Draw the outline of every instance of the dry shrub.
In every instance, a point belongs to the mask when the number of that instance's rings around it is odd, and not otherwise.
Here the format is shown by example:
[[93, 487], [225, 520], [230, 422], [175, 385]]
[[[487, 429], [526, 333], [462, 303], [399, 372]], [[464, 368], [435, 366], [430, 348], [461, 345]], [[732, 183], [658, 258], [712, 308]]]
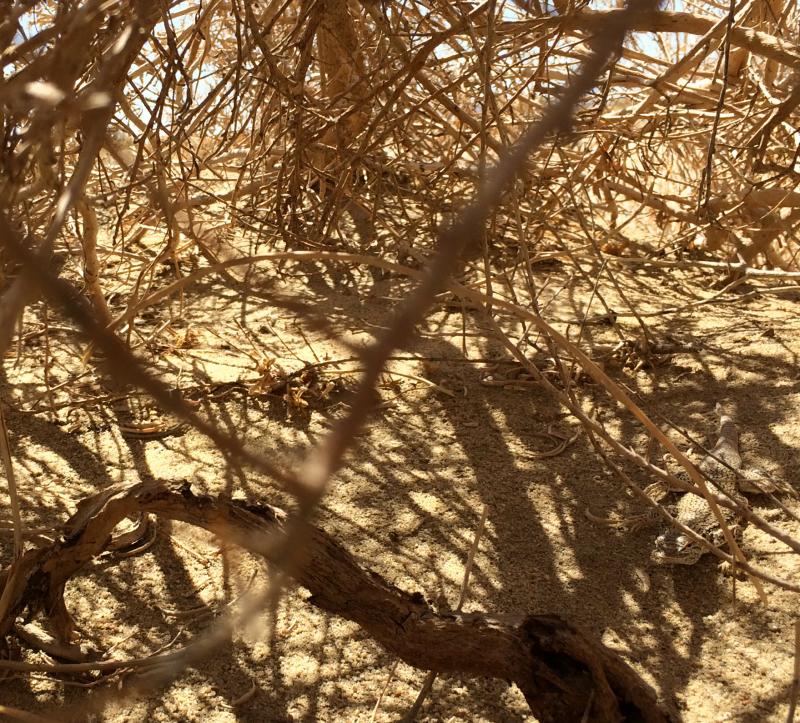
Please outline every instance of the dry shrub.
[[[393, 349], [406, 342], [438, 292], [445, 289], [489, 311], [497, 308], [540, 331], [554, 353], [570, 356], [680, 459], [685, 459], [630, 398], [584, 353], [534, 312], [494, 297], [491, 279], [522, 277], [532, 300], [538, 297], [531, 269], [548, 258], [586, 262], [597, 276], [607, 266], [704, 268], [728, 281], [727, 292], [744, 279], [796, 281], [798, 272], [797, 112], [798, 18], [794, 3], [695, 3], [693, 12], [564, 3], [465, 3], [247, 2], [38, 2], [4, 3], [0, 34], [5, 79], [0, 89], [1, 153], [0, 348], [8, 353], [24, 309], [45, 294], [53, 315], [77, 322], [90, 339], [84, 361], [107, 364], [109, 390], [139, 385], [169, 411], [203, 431], [223, 450], [283, 483], [298, 501], [299, 517], [286, 531], [292, 541], [309, 535], [302, 516], [314, 507], [366, 417], [373, 387]], [[137, 317], [212, 273], [247, 294], [266, 260], [291, 274], [305, 261], [371, 265], [417, 278], [420, 285], [384, 336], [361, 353], [367, 370], [349, 415], [297, 474], [280, 469], [204, 420], [131, 356]], [[643, 463], [582, 411], [566, 373], [553, 393], [620, 456]], [[31, 601], [25, 587], [8, 586], [0, 610], [8, 633], [18, 606]], [[606, 680], [595, 702], [609, 720], [619, 713]], [[495, 331], [524, 366], [527, 361], [498, 325]], [[447, 281], [464, 261], [467, 286]], [[65, 614], [57, 591], [50, 590], [50, 612]], [[276, 298], [318, 324], [313, 311]], [[620, 28], [632, 29], [621, 48], [614, 44]], [[616, 669], [613, 685], [635, 685]]]

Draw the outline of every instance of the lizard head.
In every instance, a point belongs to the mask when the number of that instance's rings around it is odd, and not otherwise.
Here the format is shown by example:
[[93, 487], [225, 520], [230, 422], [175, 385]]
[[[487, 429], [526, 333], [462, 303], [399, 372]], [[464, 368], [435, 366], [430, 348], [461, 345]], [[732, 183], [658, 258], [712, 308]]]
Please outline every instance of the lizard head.
[[691, 538], [678, 530], [671, 529], [656, 537], [654, 549], [651, 554], [651, 561], [660, 565], [678, 564], [689, 565], [695, 564], [706, 551], [701, 545]]

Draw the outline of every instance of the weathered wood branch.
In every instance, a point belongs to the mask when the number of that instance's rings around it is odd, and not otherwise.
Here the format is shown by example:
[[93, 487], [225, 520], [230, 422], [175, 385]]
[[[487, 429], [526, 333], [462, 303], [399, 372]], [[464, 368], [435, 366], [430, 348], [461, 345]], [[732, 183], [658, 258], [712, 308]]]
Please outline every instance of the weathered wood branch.
[[[438, 672], [499, 678], [517, 683], [540, 721], [578, 721], [588, 709], [591, 721], [632, 721], [663, 722], [675, 719], [657, 704], [655, 694], [618, 655], [594, 641], [587, 633], [555, 615], [503, 616], [435, 612], [419, 592], [407, 593], [362, 566], [337, 541], [321, 529], [307, 525], [301, 562], [290, 565], [287, 572], [312, 594], [308, 601], [321, 609], [358, 623], [376, 642], [411, 665]], [[50, 618], [58, 635], [68, 639], [73, 627], [63, 597], [65, 584], [94, 557], [107, 549], [115, 526], [128, 516], [149, 513], [199, 526], [282, 567], [286, 561], [275, 554], [275, 542], [286, 528], [287, 514], [273, 506], [193, 494], [188, 483], [153, 482], [112, 488], [84, 500], [64, 527], [61, 539], [48, 547], [31, 550], [9, 567], [0, 579], [5, 588], [0, 602], [0, 636], [11, 634], [15, 620], [27, 609], [29, 615], [42, 609]]]
[[[719, 22], [719, 18], [685, 12], [654, 10], [636, 14], [628, 29], [643, 32], [687, 33], [694, 35], [705, 35]], [[625, 11], [619, 9], [606, 10], [582, 10], [571, 15], [559, 15], [520, 21], [508, 21], [496, 24], [497, 34], [526, 32], [557, 27], [567, 31], [596, 32], [602, 20]], [[730, 39], [733, 46], [745, 49], [752, 53], [791, 67], [795, 67], [800, 60], [800, 49], [789, 41], [749, 27], [736, 26], [731, 29]]]

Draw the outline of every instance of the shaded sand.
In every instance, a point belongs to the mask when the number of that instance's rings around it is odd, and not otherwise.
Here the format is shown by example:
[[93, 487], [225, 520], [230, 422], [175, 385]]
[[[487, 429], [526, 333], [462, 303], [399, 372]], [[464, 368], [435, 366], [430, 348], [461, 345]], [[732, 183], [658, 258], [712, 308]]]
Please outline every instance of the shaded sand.
[[[398, 586], [440, 603], [456, 604], [468, 550], [484, 505], [488, 507], [488, 523], [475, 563], [467, 611], [556, 613], [587, 628], [620, 653], [690, 721], [785, 721], [792, 670], [797, 597], [768, 585], [769, 605], [761, 605], [751, 583], [722, 578], [709, 555], [692, 568], [652, 568], [648, 559], [656, 528], [624, 533], [590, 522], [584, 513], [628, 515], [642, 511], [581, 436], [559, 456], [536, 458], [555, 443], [542, 435], [549, 428], [572, 435], [580, 426], [533, 384], [486, 385], [510, 368], [468, 360], [506, 358], [499, 345], [485, 340], [482, 315], [467, 309], [463, 337], [461, 311], [440, 305], [426, 322], [412, 348], [397, 353], [445, 361], [396, 361], [380, 386], [380, 403], [328, 492], [316, 521], [335, 536], [361, 561]], [[389, 679], [395, 661], [354, 624], [322, 614], [307, 602], [304, 589], [289, 588], [274, 613], [266, 612], [164, 691], [108, 704], [102, 721], [368, 721], [384, 687], [376, 721], [398, 720], [412, 704], [426, 674], [400, 662]], [[742, 298], [668, 317], [643, 317], [659, 340], [669, 335], [688, 345], [652, 369], [634, 371], [607, 360], [606, 369], [630, 389], [659, 424], [666, 418], [706, 445], [714, 433], [714, 403], [725, 398], [736, 411], [747, 461], [796, 486], [800, 447], [796, 411], [800, 406], [800, 323], [796, 299]], [[332, 273], [311, 266], [284, 283], [262, 269], [264, 292], [244, 300], [240, 289], [207, 280], [171, 306], [175, 324], [138, 351], [174, 386], [254, 378], [260, 353], [288, 372], [316, 359], [352, 358], [352, 345], [370, 340], [408, 289], [404, 281], [357, 271]], [[8, 390], [15, 404], [8, 419], [26, 525], [45, 528], [65, 520], [81, 497], [118, 482], [152, 478], [189, 479], [197, 492], [229, 492], [282, 505], [289, 502], [267, 479], [229, 466], [207, 439], [194, 431], [150, 442], [122, 438], [111, 402], [61, 407], [49, 421], [40, 365], [43, 343], [41, 335], [25, 341], [20, 366], [7, 358]], [[185, 645], [243, 592], [262, 590], [270, 574], [263, 563], [183, 524], [160, 522], [156, 544], [144, 555], [121, 560], [102, 558], [69, 586], [67, 600], [84, 640], [114, 657], [136, 657]], [[291, 406], [279, 396], [255, 399], [237, 391], [200, 405], [203, 413], [276, 460], [292, 466], [345, 412], [358, 361], [329, 368], [335, 389], [306, 408]], [[501, 681], [440, 677], [421, 712], [420, 720], [531, 721], [521, 694]], [[624, 279], [625, 293], [642, 313], [707, 297], [709, 276], [636, 272]], [[3, 682], [0, 703], [45, 713], [62, 703], [93, 699], [114, 687], [81, 688], [39, 675]], [[580, 397], [624, 443], [646, 454], [648, 437], [598, 389], [581, 378]], [[798, 559], [752, 526], [744, 532], [743, 550], [768, 572], [798, 581]], [[51, 341], [53, 386], [81, 370], [74, 334], [55, 331]], [[333, 331], [303, 326], [292, 312], [270, 305], [270, 294], [279, 292], [310, 302], [333, 326]], [[591, 290], [570, 285], [546, 307], [546, 319], [580, 319]], [[800, 527], [765, 496], [750, 499], [784, 531], [800, 537]], [[584, 348], [612, 347], [618, 339], [608, 326], [585, 326]], [[90, 368], [72, 387], [73, 399], [104, 394]], [[555, 265], [540, 270], [555, 290], [567, 283], [568, 269]], [[168, 316], [162, 308], [136, 327], [144, 339]], [[11, 539], [1, 537], [2, 565], [11, 561]], [[636, 320], [621, 314], [620, 326], [634, 337]], [[62, 388], [53, 395], [56, 406], [69, 401]], [[257, 340], [256, 347], [233, 321], [238, 320]], [[796, 514], [799, 505], [788, 495], [782, 499]], [[621, 313], [625, 307], [611, 293], [607, 297]], [[39, 414], [26, 413], [38, 396]], [[24, 660], [42, 661], [44, 656], [26, 653]], [[638, 483], [650, 481], [629, 468]]]

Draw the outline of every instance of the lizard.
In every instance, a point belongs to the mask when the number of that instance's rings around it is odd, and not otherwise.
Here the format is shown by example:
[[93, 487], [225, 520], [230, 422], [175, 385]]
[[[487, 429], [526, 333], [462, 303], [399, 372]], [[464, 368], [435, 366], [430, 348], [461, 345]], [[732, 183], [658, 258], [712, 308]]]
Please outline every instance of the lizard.
[[[710, 491], [721, 493], [742, 505], [747, 505], [747, 501], [742, 492], [765, 492], [774, 491], [774, 487], [759, 469], [744, 467], [739, 449], [739, 432], [733, 418], [724, 411], [721, 404], [716, 404], [716, 412], [719, 418], [718, 438], [713, 450], [700, 461], [698, 469], [708, 481]], [[684, 492], [676, 503], [674, 516], [676, 520], [694, 531], [716, 547], [722, 546], [725, 541], [720, 524], [705, 498], [692, 492]], [[656, 537], [650, 560], [659, 565], [672, 564], [693, 565], [709, 550], [678, 529], [671, 526]], [[720, 505], [720, 511], [735, 537], [740, 536], [741, 529], [736, 511]], [[681, 472], [677, 476], [688, 481], [687, 473]]]
[[[719, 419], [718, 436], [715, 446], [698, 464], [698, 469], [709, 482], [710, 491], [726, 495], [735, 502], [746, 505], [747, 501], [742, 492], [763, 493], [776, 491], [776, 487], [758, 468], [744, 468], [739, 448], [739, 431], [733, 419], [718, 402], [715, 409]], [[722, 546], [725, 541], [722, 530], [706, 499], [696, 493], [684, 491], [675, 505], [669, 508], [678, 522], [694, 531], [716, 547]], [[660, 565], [678, 564], [693, 565], [709, 550], [677, 528], [669, 527], [656, 537], [650, 556], [651, 562]], [[623, 529], [634, 529], [652, 523], [659, 518], [653, 510], [631, 517], [613, 520], [597, 516], [586, 510], [586, 516], [592, 521]], [[682, 490], [670, 487], [664, 482], [656, 482], [646, 487], [643, 492], [655, 502], [661, 503], [669, 492]], [[735, 538], [741, 531], [738, 518], [733, 509], [718, 506]], [[684, 470], [675, 475], [680, 479], [689, 483], [689, 478]]]

